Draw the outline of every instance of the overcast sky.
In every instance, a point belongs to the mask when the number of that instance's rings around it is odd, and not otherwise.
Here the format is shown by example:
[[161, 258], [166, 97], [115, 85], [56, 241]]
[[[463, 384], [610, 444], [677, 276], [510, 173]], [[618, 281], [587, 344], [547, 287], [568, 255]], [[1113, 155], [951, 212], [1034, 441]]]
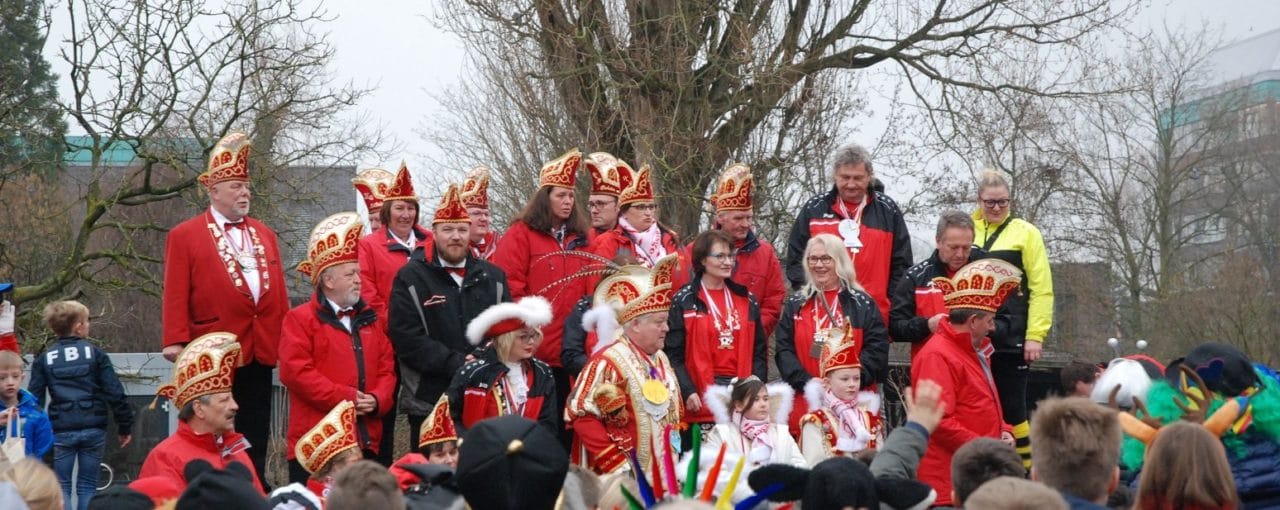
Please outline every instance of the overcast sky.
[[[405, 0], [335, 1], [313, 0], [322, 4], [337, 19], [328, 27], [337, 53], [333, 67], [338, 77], [378, 87], [358, 106], [381, 122], [400, 143], [403, 150], [388, 161], [355, 161], [360, 168], [375, 166], [394, 168], [401, 159], [407, 160], [411, 168], [438, 149], [415, 133], [441, 111], [430, 92], [451, 86], [464, 70], [465, 58], [463, 46], [453, 35], [435, 28], [432, 17], [440, 6], [438, 1]], [[1197, 0], [1153, 0], [1146, 3], [1137, 20], [1152, 26], [1208, 23], [1221, 26], [1226, 40], [1243, 38], [1280, 27], [1280, 0], [1231, 0], [1218, 2]], [[66, 36], [58, 31], [67, 24], [55, 20], [54, 32], [46, 52], [65, 91], [67, 71], [57, 57], [57, 44]], [[875, 146], [877, 119], [865, 119], [856, 123], [868, 128], [852, 135], [864, 144]], [[66, 16], [64, 7], [55, 7], [54, 18]], [[883, 112], [885, 108], [876, 108], [872, 99], [872, 112]]]

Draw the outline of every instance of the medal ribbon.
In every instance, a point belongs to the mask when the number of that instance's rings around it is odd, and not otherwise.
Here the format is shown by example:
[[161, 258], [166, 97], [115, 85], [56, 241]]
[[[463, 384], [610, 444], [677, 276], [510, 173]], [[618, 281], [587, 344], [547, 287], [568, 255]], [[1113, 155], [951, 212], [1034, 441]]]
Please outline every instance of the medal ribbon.
[[[815, 307], [815, 329], [819, 331], [831, 327], [839, 327], [843, 326], [844, 320], [842, 313], [835, 313], [825, 298], [825, 291], [818, 290], [815, 294], [816, 301], [821, 307], [826, 316], [824, 319], [817, 316], [817, 310]], [[838, 291], [836, 304], [839, 305], [838, 296]]]
[[856, 210], [854, 215], [850, 215], [844, 200], [838, 197], [836, 198], [839, 211], [843, 217], [843, 219], [851, 219], [860, 224], [862, 214], [868, 202], [868, 198], [865, 194], [863, 198]]
[[726, 285], [722, 290], [726, 306], [726, 314], [722, 316], [714, 300], [706, 287], [702, 288], [704, 297], [709, 311], [712, 316], [714, 325], [718, 332], [722, 334], [738, 329], [737, 327], [731, 327], [730, 320], [736, 313], [735, 306]]

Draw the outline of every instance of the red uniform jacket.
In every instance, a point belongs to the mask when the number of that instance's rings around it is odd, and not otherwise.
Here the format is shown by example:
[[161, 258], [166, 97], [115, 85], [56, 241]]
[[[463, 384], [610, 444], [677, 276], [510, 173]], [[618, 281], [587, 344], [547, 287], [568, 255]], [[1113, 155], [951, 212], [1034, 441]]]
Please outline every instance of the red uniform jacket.
[[938, 492], [938, 505], [950, 505], [952, 457], [958, 448], [969, 441], [981, 437], [999, 438], [1003, 429], [1008, 428], [998, 419], [1003, 414], [990, 371], [984, 367], [968, 333], [957, 332], [948, 321], [942, 321], [937, 330], [918, 353], [911, 366], [911, 378], [913, 385], [924, 379], [931, 379], [942, 387], [942, 400], [946, 405], [945, 415], [937, 428], [930, 436], [927, 450], [919, 465], [918, 479], [928, 484]]
[[[303, 434], [317, 423], [342, 400], [355, 401], [357, 390], [373, 395], [378, 402], [377, 417], [391, 409], [395, 391], [394, 354], [383, 320], [361, 302], [354, 307], [356, 315], [350, 319], [355, 332], [349, 332], [344, 328], [327, 301], [316, 295], [312, 300], [289, 311], [285, 320], [280, 349], [280, 380], [289, 390], [290, 404], [286, 454], [289, 459], [295, 458], [294, 445]], [[362, 449], [378, 452], [383, 420], [365, 415], [357, 419], [357, 438]]]
[[517, 409], [504, 387], [508, 366], [499, 361], [495, 351], [490, 348], [485, 350], [481, 357], [466, 364], [457, 371], [447, 391], [453, 420], [459, 433], [464, 433], [484, 419], [511, 414], [518, 414], [545, 427], [548, 432], [557, 435], [562, 429], [560, 416], [561, 410], [556, 407], [556, 384], [549, 366], [534, 358], [521, 363], [527, 386], [526, 401], [522, 409]]
[[[651, 267], [655, 261], [651, 261], [645, 256], [637, 253], [635, 244], [620, 225], [608, 231], [598, 234], [591, 240], [590, 251], [602, 257], [612, 260], [620, 253], [627, 253], [636, 258], [639, 262], [647, 267]], [[678, 240], [673, 232], [663, 229], [663, 246], [668, 254], [677, 254], [679, 258], [679, 264], [673, 279], [672, 289], [679, 289], [690, 281], [690, 264], [688, 252], [678, 244]]]
[[586, 250], [587, 239], [575, 233], [567, 232], [562, 243], [558, 243], [550, 233], [534, 231], [521, 221], [515, 221], [503, 235], [490, 261], [505, 272], [509, 284], [512, 301], [528, 295], [542, 295], [551, 302], [554, 320], [542, 329], [544, 337], [534, 356], [553, 367], [561, 367], [561, 338], [564, 320], [570, 313], [580, 297], [586, 294], [586, 278], [576, 278], [562, 281], [590, 263], [587, 258], [563, 254], [544, 256], [556, 252], [570, 250]]
[[237, 266], [219, 249], [214, 237], [223, 235], [210, 212], [205, 212], [172, 228], [167, 238], [164, 272], [162, 322], [162, 342], [164, 346], [183, 344], [210, 332], [223, 331], [235, 334], [242, 348], [242, 362], [255, 360], [264, 365], [273, 366], [277, 363], [277, 347], [283, 318], [289, 307], [284, 270], [281, 262], [276, 235], [262, 223], [252, 218], [244, 219], [255, 245], [261, 248], [259, 256], [260, 298], [256, 304]]
[[[734, 244], [737, 251], [736, 264], [732, 274], [732, 279], [746, 287], [759, 303], [761, 314], [761, 321], [767, 337], [772, 335], [781, 313], [782, 304], [788, 294], [780, 261], [773, 246], [767, 241], [757, 238], [755, 231], [749, 231], [747, 238]], [[687, 253], [692, 253], [692, 242], [685, 247]]]
[[[189, 482], [183, 477], [184, 469], [188, 462], [197, 459], [207, 460], [216, 469], [224, 469], [232, 460], [241, 463], [253, 474], [252, 480], [259, 493], [265, 493], [247, 453], [248, 444], [241, 434], [233, 431], [223, 435], [221, 444], [217, 443], [217, 438], [211, 434], [196, 434], [187, 423], [179, 420], [177, 432], [157, 444], [147, 455], [139, 473], [139, 478], [159, 476], [177, 481], [184, 491]], [[266, 448], [266, 445], [251, 445], [255, 448]]]
[[[387, 229], [383, 227], [362, 238], [358, 245], [358, 256], [361, 280], [361, 298], [375, 311], [385, 324], [388, 319], [388, 305], [395, 276], [408, 260], [412, 252], [395, 240]], [[427, 257], [433, 256], [433, 236], [431, 232], [415, 226], [416, 245], [415, 250], [420, 247], [424, 249]]]

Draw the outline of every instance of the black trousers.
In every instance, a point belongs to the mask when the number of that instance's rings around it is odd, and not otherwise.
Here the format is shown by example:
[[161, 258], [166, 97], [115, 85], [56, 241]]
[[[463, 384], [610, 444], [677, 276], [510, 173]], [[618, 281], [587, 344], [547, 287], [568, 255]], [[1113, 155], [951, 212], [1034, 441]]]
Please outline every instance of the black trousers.
[[250, 445], [247, 453], [263, 487], [270, 493], [271, 487], [265, 479], [266, 468], [265, 464], [269, 447], [269, 433], [272, 409], [272, 367], [252, 361], [236, 370], [232, 386], [233, 397], [239, 408], [235, 418], [235, 430], [244, 435]]
[[1029, 367], [1022, 352], [996, 352], [991, 357], [991, 371], [999, 396], [1005, 422], [1011, 425], [1016, 425], [1028, 420], [1027, 385], [1029, 378]]
[[[564, 367], [551, 367], [552, 374], [555, 380], [556, 386], [556, 411], [559, 416], [563, 416], [569, 394], [571, 390], [569, 373]], [[571, 448], [573, 436], [566, 423], [561, 429], [559, 435], [559, 439], [563, 447], [566, 452], [572, 451]]]

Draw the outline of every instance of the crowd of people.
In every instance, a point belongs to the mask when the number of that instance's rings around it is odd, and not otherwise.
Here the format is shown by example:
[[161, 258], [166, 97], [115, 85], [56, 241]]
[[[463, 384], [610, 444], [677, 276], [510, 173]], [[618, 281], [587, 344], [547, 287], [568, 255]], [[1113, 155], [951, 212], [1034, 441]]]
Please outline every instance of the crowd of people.
[[[45, 320], [60, 339], [35, 358], [29, 390], [21, 390], [23, 360], [0, 351], [0, 424], [21, 425], [25, 456], [39, 457], [52, 447], [59, 492], [40, 500], [18, 474], [42, 465], [16, 461], [0, 485], [0, 502], [14, 491], [32, 508], [204, 508], [237, 504], [247, 508], [726, 508], [1253, 508], [1280, 506], [1280, 453], [1280, 407], [1272, 401], [1280, 378], [1229, 346], [1207, 343], [1168, 366], [1144, 356], [1063, 368], [1063, 396], [1027, 405], [1028, 366], [1039, 358], [1052, 321], [1053, 289], [1045, 245], [1036, 226], [1012, 215], [1009, 183], [992, 171], [977, 182], [975, 212], [942, 211], [931, 255], [915, 265], [903, 211], [884, 191], [865, 149], [843, 145], [830, 159], [831, 190], [803, 204], [790, 233], [784, 258], [753, 230], [753, 178], [748, 165], [732, 164], [715, 179], [712, 229], [684, 237], [662, 223], [650, 170], [605, 153], [568, 152], [541, 167], [537, 192], [503, 232], [490, 223], [487, 170], [479, 167], [448, 187], [427, 223], [408, 169], [363, 171], [352, 181], [369, 213], [339, 212], [314, 226], [299, 270], [315, 288], [310, 300], [290, 309], [277, 238], [250, 210], [248, 137], [237, 132], [218, 142], [199, 181], [209, 196], [210, 208], [170, 230], [164, 262], [162, 353], [174, 363], [173, 378], [157, 394], [179, 410], [177, 431], [149, 452], [136, 482], [94, 495], [109, 413], [127, 446], [133, 416], [107, 356], [88, 339], [89, 310], [73, 300], [48, 305]], [[273, 489], [265, 474], [274, 370], [288, 391], [285, 441], [289, 484]], [[911, 343], [911, 387], [901, 390], [907, 421], [891, 429], [882, 409], [891, 342]], [[412, 451], [396, 458], [393, 439], [398, 415], [406, 416]], [[583, 166], [591, 179], [585, 215], [574, 192]]]

